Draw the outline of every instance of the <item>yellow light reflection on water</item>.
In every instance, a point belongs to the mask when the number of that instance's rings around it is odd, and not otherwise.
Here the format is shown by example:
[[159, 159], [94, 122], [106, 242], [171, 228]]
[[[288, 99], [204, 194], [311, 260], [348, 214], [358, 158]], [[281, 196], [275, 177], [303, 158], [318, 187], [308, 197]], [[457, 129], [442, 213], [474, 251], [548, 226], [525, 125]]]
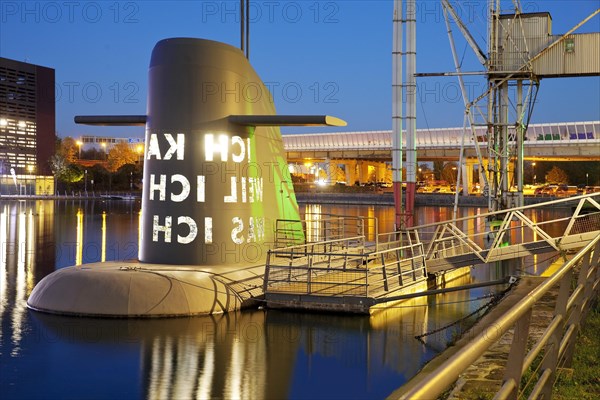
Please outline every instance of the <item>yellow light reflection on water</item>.
[[138, 260], [140, 256], [139, 254], [141, 250], [142, 234], [143, 230], [142, 229], [142, 216], [141, 209], [138, 213]]
[[373, 206], [369, 206], [367, 210], [367, 218], [368, 218], [366, 222], [367, 226], [367, 233], [366, 231], [367, 240], [375, 240], [376, 235], [380, 232], [377, 232], [378, 227], [376, 223], [375, 211], [375, 207]]
[[[7, 267], [7, 257], [6, 250], [8, 242], [7, 235], [7, 207], [5, 204], [4, 208], [0, 214], [0, 244], [2, 247], [2, 251], [0, 255], [0, 315], [4, 315], [4, 311], [6, 307], [7, 299], [8, 274]], [[3, 318], [0, 318], [0, 341], [2, 340], [3, 324]]]
[[83, 252], [83, 213], [81, 209], [78, 209], [76, 216], [76, 237], [75, 260], [75, 265], [77, 266], [82, 264]]
[[102, 240], [101, 249], [101, 262], [105, 262], [106, 260], [106, 230], [107, 232], [106, 225], [106, 213], [104, 210], [102, 213], [102, 219], [101, 236]]
[[[535, 252], [533, 255], [533, 264], [534, 268], [533, 272], [534, 276], [539, 274], [538, 267], [539, 263], [538, 256]], [[533, 225], [537, 227], [538, 218], [538, 214], [534, 211], [531, 216], [531, 221], [535, 224]], [[532, 230], [533, 232], [533, 240], [534, 242], [538, 240], [538, 235], [536, 230]]]
[[306, 234], [308, 242], [312, 242], [320, 240], [321, 234], [322, 234], [320, 225], [321, 221], [321, 205], [317, 204], [307, 205], [305, 212], [306, 228]]
[[150, 373], [150, 382], [148, 394], [148, 399], [160, 399], [168, 397], [169, 389], [172, 384], [171, 379], [165, 380], [164, 376], [172, 377], [172, 363], [170, 362], [172, 358], [172, 339], [168, 336], [164, 342], [159, 338], [155, 338], [151, 346]]
[[214, 378], [215, 370], [215, 353], [213, 344], [208, 344], [205, 349], [204, 360], [203, 366], [201, 370], [203, 371], [201, 375], [197, 378], [198, 386], [198, 399], [207, 399], [211, 397], [211, 391], [212, 383]]
[[26, 267], [27, 289], [27, 298], [33, 289], [35, 284], [34, 279], [33, 269], [35, 265], [35, 246], [34, 248], [36, 242], [35, 237], [34, 219], [33, 210], [31, 209], [27, 217], [26, 236], [27, 237], [25, 245], [26, 249], [25, 248], [26, 253], [25, 262]]
[[26, 310], [25, 304], [27, 283], [26, 282], [25, 260], [26, 246], [26, 214], [19, 208], [19, 213], [17, 227], [17, 242], [15, 248], [17, 252], [17, 265], [15, 286], [16, 288], [15, 304], [12, 314], [12, 341], [14, 347], [10, 356], [17, 356], [20, 352], [20, 344], [23, 334], [23, 322]]
[[231, 360], [229, 364], [228, 377], [225, 387], [226, 397], [234, 399], [242, 399], [242, 391], [243, 361], [244, 344], [237, 341], [233, 341], [231, 349]]

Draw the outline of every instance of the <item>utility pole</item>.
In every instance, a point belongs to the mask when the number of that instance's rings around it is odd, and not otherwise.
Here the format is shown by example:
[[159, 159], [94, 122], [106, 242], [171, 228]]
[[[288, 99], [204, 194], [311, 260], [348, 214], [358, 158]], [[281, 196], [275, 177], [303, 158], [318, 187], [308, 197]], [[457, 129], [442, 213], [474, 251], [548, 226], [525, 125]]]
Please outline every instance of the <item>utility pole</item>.
[[[414, 202], [416, 190], [417, 157], [416, 148], [416, 6], [415, 0], [406, 0], [406, 18], [403, 20], [403, 0], [394, 0], [392, 68], [392, 89], [393, 93], [392, 116], [392, 162], [393, 186], [395, 205], [395, 220], [396, 230], [401, 230], [414, 225]], [[406, 196], [403, 207], [403, 201], [402, 188], [403, 184], [402, 173], [402, 162], [403, 154], [406, 160]], [[406, 25], [406, 52], [403, 52], [404, 44], [403, 25]], [[406, 93], [406, 113], [404, 118], [403, 107], [403, 93]], [[406, 61], [406, 73], [403, 82], [403, 57]], [[403, 120], [406, 127], [406, 139], [403, 138]], [[403, 142], [407, 143], [403, 149]]]

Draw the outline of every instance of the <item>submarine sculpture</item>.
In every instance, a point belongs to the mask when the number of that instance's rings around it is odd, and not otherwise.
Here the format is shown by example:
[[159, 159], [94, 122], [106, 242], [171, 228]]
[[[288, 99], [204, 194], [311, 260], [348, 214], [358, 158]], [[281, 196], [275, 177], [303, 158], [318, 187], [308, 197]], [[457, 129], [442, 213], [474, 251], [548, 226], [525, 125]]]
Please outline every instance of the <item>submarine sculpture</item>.
[[[94, 263], [60, 269], [48, 275], [37, 284], [27, 302], [29, 308], [43, 312], [88, 316], [139, 317], [181, 316], [220, 313], [242, 308], [262, 294], [262, 280], [267, 251], [274, 244], [275, 220], [280, 219], [299, 220], [299, 212], [288, 169], [279, 127], [285, 125], [318, 126], [345, 126], [345, 121], [329, 116], [293, 116], [277, 115], [270, 93], [241, 51], [233, 46], [209, 40], [188, 38], [172, 38], [158, 42], [152, 52], [149, 70], [147, 115], [119, 116], [75, 116], [75, 122], [96, 125], [145, 125], [145, 152], [141, 215], [139, 260], [134, 262], [118, 261]], [[299, 229], [296, 239], [301, 243], [304, 234]]]

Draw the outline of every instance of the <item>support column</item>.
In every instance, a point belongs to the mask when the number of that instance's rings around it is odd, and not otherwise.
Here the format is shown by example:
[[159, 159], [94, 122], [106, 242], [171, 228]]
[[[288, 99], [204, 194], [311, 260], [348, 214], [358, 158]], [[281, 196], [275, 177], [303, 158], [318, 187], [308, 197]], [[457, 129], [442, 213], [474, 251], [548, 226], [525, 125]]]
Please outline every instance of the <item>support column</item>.
[[489, 160], [486, 158], [482, 160], [483, 162], [480, 168], [479, 173], [480, 190], [483, 192], [485, 185], [484, 176], [485, 178], [488, 170]]
[[[478, 165], [478, 160], [471, 158], [467, 158], [465, 167], [463, 170], [463, 195], [469, 195], [473, 193], [474, 173], [474, 169], [475, 165]], [[482, 182], [480, 175], [479, 178], [479, 182]]]
[[368, 170], [368, 162], [365, 161], [361, 161], [358, 163], [359, 175], [361, 183], [365, 183], [368, 182], [369, 177]]
[[516, 171], [517, 201], [517, 206], [520, 207], [524, 205], [523, 187], [524, 175], [524, 146], [523, 113], [523, 80], [517, 80], [517, 119], [516, 136], [517, 148]]
[[335, 183], [333, 168], [335, 168], [335, 164], [332, 164], [330, 159], [326, 157], [323, 164], [323, 168], [326, 174], [326, 183], [329, 184]]
[[503, 209], [507, 208], [509, 192], [509, 184], [508, 171], [509, 167], [508, 140], [508, 109], [509, 105], [508, 94], [508, 82], [503, 82], [500, 87], [500, 122], [501, 132], [500, 161], [500, 171], [501, 203], [501, 208]]
[[376, 170], [376, 180], [377, 182], [381, 182], [385, 181], [386, 178], [387, 166], [385, 163], [377, 163], [375, 164]]
[[406, 23], [407, 30], [406, 51], [406, 154], [406, 182], [407, 182], [405, 203], [406, 227], [410, 227], [414, 226], [414, 207], [416, 188], [417, 156], [416, 143], [416, 93], [417, 89], [415, 76], [416, 72], [416, 0], [407, 0]]
[[402, 126], [403, 116], [402, 93], [402, 84], [403, 62], [402, 58], [403, 40], [403, 0], [394, 0], [393, 31], [392, 72], [392, 174], [395, 210], [395, 217], [394, 230], [400, 230], [402, 227], [402, 216], [403, 212], [402, 201], [402, 145], [403, 141]]
[[350, 186], [354, 185], [357, 180], [356, 168], [357, 164], [356, 160], [349, 160], [344, 162], [345, 168], [346, 183]]

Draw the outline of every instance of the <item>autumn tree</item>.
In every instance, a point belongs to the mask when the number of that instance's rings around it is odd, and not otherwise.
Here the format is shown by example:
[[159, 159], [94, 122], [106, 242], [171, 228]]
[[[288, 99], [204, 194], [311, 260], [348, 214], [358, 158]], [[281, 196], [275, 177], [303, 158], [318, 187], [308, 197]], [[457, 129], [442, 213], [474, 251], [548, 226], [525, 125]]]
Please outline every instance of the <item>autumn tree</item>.
[[103, 160], [107, 157], [106, 156], [105, 152], [101, 149], [94, 148], [90, 148], [90, 149], [84, 151], [83, 150], [81, 159], [90, 160]]
[[442, 174], [444, 167], [444, 161], [439, 161], [439, 160], [433, 162], [433, 167], [434, 179], [443, 179]]
[[564, 170], [558, 167], [554, 166], [546, 175], [545, 179], [547, 183], [554, 184], [567, 184], [568, 182], [568, 177]]
[[74, 163], [78, 157], [79, 148], [76, 141], [71, 137], [66, 137], [58, 140], [57, 149], [56, 154], [64, 158], [67, 163]]
[[124, 142], [118, 142], [112, 147], [108, 153], [107, 160], [107, 169], [113, 173], [119, 170], [123, 166], [127, 164], [135, 164], [138, 159], [138, 154], [130, 147], [128, 143]]
[[418, 169], [417, 180], [420, 181], [425, 181], [430, 179], [433, 173], [427, 164], [423, 163], [419, 165]]
[[445, 164], [441, 172], [441, 178], [447, 182], [451, 184], [456, 184], [457, 182], [457, 176], [458, 172], [456, 164], [451, 162]]

